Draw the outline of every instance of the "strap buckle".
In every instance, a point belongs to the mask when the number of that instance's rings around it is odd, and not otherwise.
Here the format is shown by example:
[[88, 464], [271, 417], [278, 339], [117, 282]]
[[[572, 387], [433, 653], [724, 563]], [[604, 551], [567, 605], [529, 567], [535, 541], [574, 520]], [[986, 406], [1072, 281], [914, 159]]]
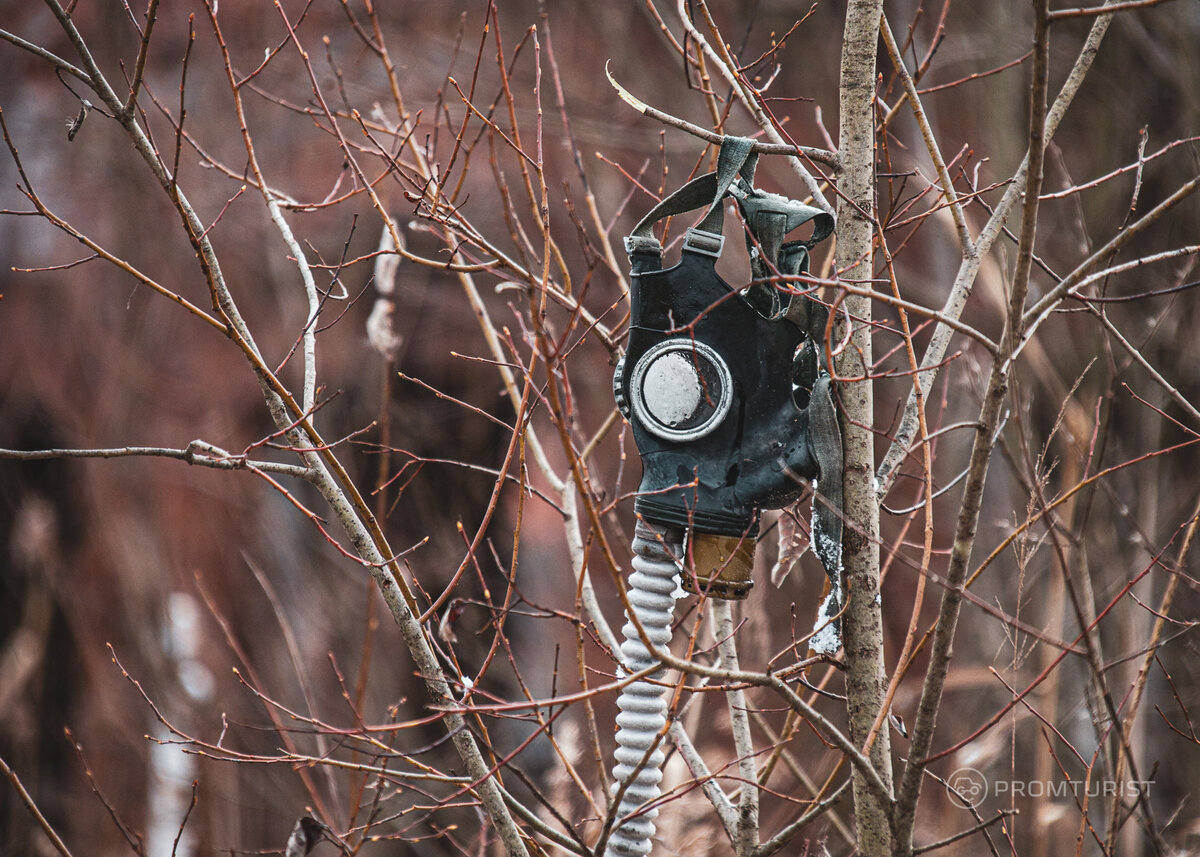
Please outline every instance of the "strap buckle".
[[684, 249], [697, 253], [715, 258], [720, 258], [725, 239], [724, 235], [692, 227], [687, 230], [684, 242]]

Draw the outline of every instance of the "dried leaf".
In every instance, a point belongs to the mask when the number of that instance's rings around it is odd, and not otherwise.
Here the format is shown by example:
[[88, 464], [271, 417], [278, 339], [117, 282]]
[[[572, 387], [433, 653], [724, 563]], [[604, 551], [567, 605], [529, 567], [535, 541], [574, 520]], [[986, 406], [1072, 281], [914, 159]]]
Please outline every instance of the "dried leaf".
[[325, 829], [325, 825], [310, 816], [306, 815], [298, 819], [289, 837], [284, 853], [284, 857], [306, 857], [312, 850], [321, 837]]
[[466, 602], [456, 597], [450, 601], [438, 625], [438, 636], [447, 643], [456, 643], [458, 639], [453, 629], [454, 625], [466, 610]]
[[783, 582], [809, 547], [809, 533], [800, 523], [793, 507], [780, 512], [777, 525], [778, 541], [778, 558], [770, 573], [770, 581], [778, 588]]

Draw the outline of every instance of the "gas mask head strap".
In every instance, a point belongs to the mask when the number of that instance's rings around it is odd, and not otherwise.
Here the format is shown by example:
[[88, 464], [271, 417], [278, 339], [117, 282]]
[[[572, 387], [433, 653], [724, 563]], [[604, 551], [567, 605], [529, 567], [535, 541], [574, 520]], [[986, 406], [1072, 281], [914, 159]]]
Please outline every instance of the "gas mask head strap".
[[[653, 234], [653, 227], [659, 220], [707, 206], [704, 218], [687, 232], [684, 248], [715, 257], [720, 255], [723, 245], [724, 200], [736, 181], [742, 194], [751, 187], [758, 156], [753, 151], [753, 141], [746, 138], [726, 136], [720, 147], [717, 170], [695, 178], [661, 201], [639, 222], [631, 234], [625, 238], [625, 247], [632, 260], [634, 270], [658, 268], [662, 247]], [[639, 255], [650, 258], [637, 259]]]

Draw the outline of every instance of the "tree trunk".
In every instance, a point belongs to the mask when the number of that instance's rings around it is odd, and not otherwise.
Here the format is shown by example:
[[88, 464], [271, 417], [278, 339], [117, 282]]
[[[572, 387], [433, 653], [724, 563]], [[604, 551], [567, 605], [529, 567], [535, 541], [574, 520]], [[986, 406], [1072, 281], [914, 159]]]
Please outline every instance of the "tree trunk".
[[[872, 312], [871, 298], [847, 295], [845, 304], [853, 323], [852, 340], [836, 362], [838, 377], [857, 379], [840, 385], [844, 458], [844, 506], [846, 517], [843, 558], [849, 605], [843, 618], [849, 727], [851, 739], [860, 746], [865, 745], [883, 703], [885, 684], [881, 606], [879, 599], [879, 506], [874, 484], [874, 442], [868, 427], [874, 424], [872, 383], [868, 378], [873, 360], [870, 323]], [[842, 278], [864, 282], [873, 276], [874, 166], [874, 91], [882, 0], [851, 0], [847, 10], [841, 67], [839, 152], [842, 164], [840, 186], [837, 264]], [[866, 857], [882, 857], [893, 851], [888, 808], [872, 793], [856, 771], [853, 791], [859, 850]], [[892, 782], [889, 733], [885, 727], [878, 730], [868, 755], [890, 790]]]

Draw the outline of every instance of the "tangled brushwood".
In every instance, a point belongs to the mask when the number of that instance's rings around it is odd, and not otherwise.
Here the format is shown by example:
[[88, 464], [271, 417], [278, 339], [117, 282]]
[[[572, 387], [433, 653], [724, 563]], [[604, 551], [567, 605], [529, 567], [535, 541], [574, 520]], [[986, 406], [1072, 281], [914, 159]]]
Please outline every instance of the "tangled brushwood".
[[[1193, 2], [1118, 0], [1095, 6], [864, 0], [812, 5], [645, 0], [594, 9], [535, 1], [0, 1], [0, 124], [7, 153], [0, 212], [0, 854], [550, 855], [1168, 855], [1200, 848], [1200, 660], [1196, 656], [1200, 353], [1199, 325], [1200, 22]], [[659, 203], [723, 167], [733, 138], [740, 160], [724, 185], [669, 211]], [[674, 295], [648, 310], [639, 294], [661, 287]], [[752, 431], [768, 398], [780, 422]]]

